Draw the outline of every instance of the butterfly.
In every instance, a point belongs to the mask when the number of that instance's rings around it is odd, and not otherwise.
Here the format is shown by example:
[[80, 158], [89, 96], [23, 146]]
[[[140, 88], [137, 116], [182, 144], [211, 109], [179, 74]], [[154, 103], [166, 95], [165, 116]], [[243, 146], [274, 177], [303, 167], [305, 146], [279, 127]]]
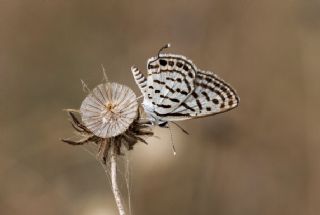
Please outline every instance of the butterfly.
[[228, 84], [212, 72], [200, 70], [185, 56], [173, 54], [164, 54], [160, 51], [170, 47], [170, 43], [159, 50], [158, 55], [149, 59], [147, 65], [148, 76], [146, 77], [141, 73], [137, 67], [132, 66], [131, 69], [135, 81], [144, 97], [143, 106], [148, 118], [152, 123], [160, 126], [164, 126], [171, 121], [177, 121], [204, 117], [228, 111], [238, 106], [240, 100], [235, 90]]

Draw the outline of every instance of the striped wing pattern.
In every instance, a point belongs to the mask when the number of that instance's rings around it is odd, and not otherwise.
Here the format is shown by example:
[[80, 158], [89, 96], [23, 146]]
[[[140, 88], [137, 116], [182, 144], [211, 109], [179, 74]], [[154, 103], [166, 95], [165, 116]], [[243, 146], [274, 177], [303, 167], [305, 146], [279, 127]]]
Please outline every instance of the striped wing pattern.
[[[239, 102], [239, 98], [234, 90], [226, 83], [211, 72], [205, 71], [198, 71], [195, 81], [195, 89], [187, 99], [177, 108], [172, 112], [163, 117], [168, 121], [181, 120], [189, 118], [203, 117], [227, 111], [232, 109], [238, 106]], [[178, 117], [174, 116], [176, 115], [181, 115]]]
[[142, 94], [145, 94], [146, 90], [147, 82], [147, 80], [143, 74], [134, 66], [132, 66], [131, 69], [132, 73], [136, 83], [138, 86]]
[[211, 72], [199, 70], [190, 60], [183, 56], [171, 54], [158, 54], [160, 55], [149, 59], [147, 64], [148, 72], [148, 77], [146, 78], [136, 69], [132, 69], [132, 73], [140, 89], [144, 96], [144, 100], [143, 104], [147, 113], [157, 121], [177, 121], [207, 116], [212, 115], [230, 110], [239, 105], [239, 98], [233, 88], [228, 84]]

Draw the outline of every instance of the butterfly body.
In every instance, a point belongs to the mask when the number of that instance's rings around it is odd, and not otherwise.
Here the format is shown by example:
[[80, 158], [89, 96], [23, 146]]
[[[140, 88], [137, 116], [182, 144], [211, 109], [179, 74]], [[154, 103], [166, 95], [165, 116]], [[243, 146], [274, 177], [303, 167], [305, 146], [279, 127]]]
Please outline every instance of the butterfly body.
[[198, 69], [192, 62], [192, 61], [181, 55], [169, 54], [160, 54], [156, 57], [149, 58], [147, 65], [148, 73], [147, 79], [135, 66], [131, 68], [134, 78], [144, 97], [143, 103], [144, 109], [148, 116], [149, 120], [158, 125], [164, 124], [169, 121], [178, 121], [208, 116], [227, 111], [236, 107], [239, 103], [239, 98], [233, 88], [228, 84], [211, 72]]

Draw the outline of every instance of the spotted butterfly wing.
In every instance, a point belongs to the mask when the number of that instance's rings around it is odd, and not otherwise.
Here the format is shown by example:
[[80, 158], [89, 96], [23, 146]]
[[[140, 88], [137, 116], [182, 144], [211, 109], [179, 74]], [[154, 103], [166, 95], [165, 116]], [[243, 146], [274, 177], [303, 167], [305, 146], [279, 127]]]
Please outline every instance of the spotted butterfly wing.
[[132, 72], [134, 76], [135, 80], [144, 96], [144, 108], [148, 115], [157, 122], [176, 121], [199, 117], [202, 117], [230, 110], [238, 105], [239, 99], [234, 90], [222, 80], [212, 73], [198, 70], [194, 64], [184, 56], [171, 54], [158, 54], [158, 56], [149, 59], [147, 64], [148, 70], [148, 76], [146, 79], [143, 75], [137, 68], [132, 67]]
[[168, 54], [160, 54], [156, 57], [150, 58], [147, 65], [148, 69], [148, 76], [146, 79], [143, 75], [136, 67], [132, 67], [131, 69], [136, 82], [144, 96], [143, 107], [150, 117], [159, 123], [162, 121], [160, 116], [164, 115], [173, 111], [180, 106], [193, 91], [195, 89], [194, 82], [196, 75], [197, 68], [191, 61], [184, 57], [178, 55]]
[[145, 96], [144, 105], [148, 107], [151, 106], [155, 115], [160, 114], [164, 114], [169, 113], [173, 111], [180, 106], [183, 101], [192, 93], [195, 87], [194, 84], [194, 79], [196, 75], [196, 68], [191, 61], [185, 58], [181, 58], [181, 56], [169, 54], [160, 54], [159, 57], [149, 59], [148, 64], [148, 73], [146, 94]]
[[226, 83], [221, 79], [211, 72], [207, 71], [202, 71], [198, 70], [194, 81], [195, 87], [194, 91], [188, 97], [183, 103], [172, 112], [161, 116], [163, 120], [170, 121], [177, 121], [191, 118], [204, 117], [228, 111], [238, 106], [239, 102], [239, 98], [236, 93], [231, 86]]

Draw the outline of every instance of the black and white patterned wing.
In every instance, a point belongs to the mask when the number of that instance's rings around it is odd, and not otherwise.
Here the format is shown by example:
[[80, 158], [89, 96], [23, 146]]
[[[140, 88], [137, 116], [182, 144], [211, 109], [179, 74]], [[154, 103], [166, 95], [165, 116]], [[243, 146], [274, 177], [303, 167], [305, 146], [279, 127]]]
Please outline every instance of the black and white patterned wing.
[[192, 118], [203, 117], [220, 113], [225, 112], [234, 108], [238, 106], [240, 100], [234, 89], [228, 84], [211, 72], [205, 71], [197, 71], [196, 77], [194, 82], [195, 86], [194, 90], [183, 103], [173, 111], [162, 116], [161, 116], [164, 120], [171, 121], [176, 121], [188, 119]]
[[132, 66], [131, 69], [131, 71], [135, 80], [135, 81], [139, 88], [142, 94], [144, 95], [146, 94], [147, 84], [147, 80], [143, 74], [139, 71], [139, 69], [134, 66]]
[[157, 57], [149, 58], [147, 65], [148, 70], [147, 87], [145, 97], [145, 102], [151, 103], [154, 109], [153, 112], [157, 115], [165, 114], [173, 111], [193, 92], [195, 87], [194, 82], [196, 75], [197, 68], [192, 62], [183, 56], [170, 54], [161, 54]]

